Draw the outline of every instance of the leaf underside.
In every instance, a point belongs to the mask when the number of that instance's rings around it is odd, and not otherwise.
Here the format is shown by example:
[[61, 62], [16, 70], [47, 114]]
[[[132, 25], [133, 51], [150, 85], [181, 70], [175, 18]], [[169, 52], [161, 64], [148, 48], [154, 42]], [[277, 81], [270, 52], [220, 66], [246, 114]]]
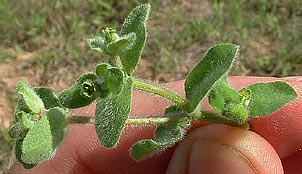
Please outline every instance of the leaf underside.
[[115, 147], [123, 130], [129, 115], [130, 111], [131, 100], [132, 94], [132, 79], [128, 77], [125, 81], [124, 85], [121, 90], [119, 94], [111, 94], [107, 97], [103, 99], [104, 98], [97, 98], [95, 117], [95, 126], [98, 137], [102, 145], [106, 147]]

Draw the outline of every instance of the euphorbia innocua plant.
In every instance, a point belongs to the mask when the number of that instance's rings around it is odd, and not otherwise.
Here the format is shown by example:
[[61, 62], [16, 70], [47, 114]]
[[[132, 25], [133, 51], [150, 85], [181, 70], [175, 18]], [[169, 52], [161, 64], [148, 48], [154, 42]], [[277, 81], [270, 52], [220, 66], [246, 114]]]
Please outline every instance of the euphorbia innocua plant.
[[[19, 100], [14, 113], [16, 123], [12, 126], [9, 132], [10, 137], [15, 140], [15, 152], [16, 158], [25, 168], [29, 169], [42, 162], [53, 158], [64, 137], [68, 124], [94, 124], [97, 135], [102, 146], [112, 148], [118, 146], [119, 139], [126, 125], [139, 125], [154, 124], [156, 128], [154, 139], [146, 139], [136, 142], [130, 150], [130, 154], [134, 160], [139, 161], [180, 141], [185, 135], [185, 130], [195, 121], [207, 121], [239, 127], [245, 129], [249, 128], [248, 122], [249, 118], [264, 116], [273, 112], [297, 98], [297, 93], [290, 85], [282, 81], [276, 81], [268, 83], [257, 83], [238, 90], [233, 89], [228, 82], [228, 74], [235, 62], [240, 46], [228, 43], [216, 45], [209, 49], [203, 58], [189, 73], [185, 80], [185, 98], [165, 88], [151, 85], [132, 76], [138, 64], [147, 38], [146, 25], [150, 11], [150, 4], [142, 4], [134, 9], [126, 19], [119, 33], [115, 29], [109, 28], [103, 29], [102, 34], [87, 40], [88, 47], [106, 56], [108, 61], [96, 65], [94, 73], [84, 73], [74, 81], [73, 86], [57, 94], [48, 88], [37, 87], [33, 88], [22, 81], [18, 81], [18, 88]], [[134, 89], [152, 93], [175, 103], [165, 110], [165, 114], [155, 117], [137, 117], [133, 118], [129, 116], [131, 106], [132, 94]], [[95, 117], [77, 116], [68, 116], [68, 109], [80, 108], [88, 105], [96, 101]], [[215, 112], [201, 110], [199, 104], [207, 98]]]

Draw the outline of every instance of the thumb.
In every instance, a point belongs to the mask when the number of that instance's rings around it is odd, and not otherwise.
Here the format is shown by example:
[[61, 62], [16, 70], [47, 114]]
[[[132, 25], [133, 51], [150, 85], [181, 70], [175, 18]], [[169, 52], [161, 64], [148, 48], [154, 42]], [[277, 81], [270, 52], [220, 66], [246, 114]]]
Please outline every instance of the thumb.
[[167, 170], [167, 174], [182, 174], [186, 173], [193, 174], [199, 174], [203, 173], [210, 174], [214, 173], [217, 174], [222, 174], [234, 173], [238, 174], [242, 173], [247, 174], [283, 174], [283, 170], [281, 162], [276, 152], [268, 142], [257, 134], [253, 132], [231, 127], [224, 125], [211, 125], [199, 128], [191, 132], [179, 145], [176, 149], [173, 155]]

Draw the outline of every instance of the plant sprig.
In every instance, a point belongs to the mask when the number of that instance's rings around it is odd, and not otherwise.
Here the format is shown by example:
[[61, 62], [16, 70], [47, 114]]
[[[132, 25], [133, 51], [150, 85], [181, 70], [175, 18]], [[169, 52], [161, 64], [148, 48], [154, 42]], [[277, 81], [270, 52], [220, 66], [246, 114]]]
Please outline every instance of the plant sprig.
[[[19, 102], [15, 110], [15, 118], [16, 122], [11, 128], [8, 135], [16, 141], [16, 158], [26, 168], [31, 168], [40, 163], [54, 157], [57, 149], [64, 138], [67, 125], [72, 124], [94, 124], [96, 132], [101, 144], [105, 147], [110, 148], [116, 147], [126, 124], [136, 125], [155, 124], [156, 128], [155, 138], [138, 141], [130, 150], [131, 155], [135, 161], [142, 160], [151, 155], [168, 147], [181, 140], [185, 135], [185, 130], [195, 121], [209, 121], [248, 129], [248, 120], [252, 117], [261, 117], [274, 112], [285, 105], [297, 98], [297, 94], [293, 88], [285, 82], [281, 81], [254, 84], [238, 90], [233, 89], [229, 84], [227, 76], [235, 61], [239, 51], [239, 46], [227, 43], [213, 46], [187, 76], [185, 82], [185, 98], [168, 89], [143, 82], [132, 76], [139, 62], [147, 38], [146, 25], [150, 12], [150, 4], [142, 4], [134, 9], [126, 19], [119, 34], [113, 28], [105, 28], [101, 35], [88, 39], [87, 43], [90, 48], [108, 56], [108, 62], [96, 65], [95, 72], [82, 74], [71, 87], [64, 90], [58, 94], [47, 88], [32, 88], [24, 82], [20, 81], [18, 85]], [[175, 103], [166, 109], [163, 116], [153, 117], [133, 118], [129, 117], [131, 107], [132, 93], [134, 89], [152, 93]], [[67, 117], [69, 108], [80, 108], [90, 104], [96, 100], [95, 118], [83, 116]], [[208, 97], [210, 105], [217, 111], [214, 113], [202, 110], [199, 106]]]

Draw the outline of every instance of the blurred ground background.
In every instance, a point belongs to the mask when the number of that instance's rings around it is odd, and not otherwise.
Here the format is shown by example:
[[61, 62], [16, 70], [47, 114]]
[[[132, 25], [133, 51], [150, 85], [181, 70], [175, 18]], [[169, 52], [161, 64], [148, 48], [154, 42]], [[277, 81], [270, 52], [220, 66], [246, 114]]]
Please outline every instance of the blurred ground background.
[[[149, 35], [146, 47], [143, 53], [142, 60], [135, 75], [140, 78], [144, 78], [159, 82], [167, 82], [184, 78], [189, 71], [203, 56], [208, 48], [218, 43], [229, 42], [239, 44], [241, 48], [237, 64], [232, 71], [232, 75], [243, 75], [274, 76], [278, 77], [296, 75], [302, 75], [302, 0], [229, 0], [225, 1], [221, 0], [152, 0], [152, 12], [148, 25]], [[9, 159], [12, 146], [12, 142], [7, 136], [7, 129], [13, 122], [12, 118], [14, 106], [17, 100], [16, 87], [17, 80], [22, 79], [34, 86], [38, 85], [52, 87], [58, 92], [70, 85], [75, 77], [86, 71], [93, 71], [93, 66], [102, 61], [102, 57], [94, 51], [89, 50], [85, 43], [86, 39], [101, 32], [104, 27], [111, 26], [119, 30], [124, 19], [133, 7], [145, 1], [136, 0], [132, 1], [122, 0], [86, 0], [0, 0], [0, 168], [4, 166]]]

